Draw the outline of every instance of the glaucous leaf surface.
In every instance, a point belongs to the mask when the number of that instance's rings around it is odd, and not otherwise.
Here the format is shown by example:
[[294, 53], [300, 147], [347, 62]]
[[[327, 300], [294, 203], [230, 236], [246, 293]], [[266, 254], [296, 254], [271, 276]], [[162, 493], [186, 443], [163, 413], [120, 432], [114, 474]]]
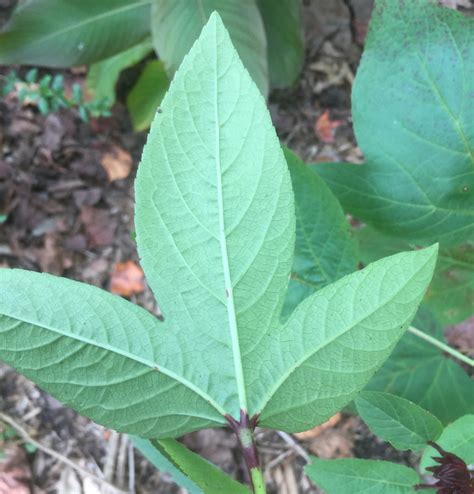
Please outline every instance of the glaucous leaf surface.
[[312, 172], [307, 165], [292, 152], [286, 148], [285, 155], [290, 172], [295, 198], [296, 232], [295, 254], [290, 281], [282, 315], [285, 319], [302, 300], [319, 289], [356, 270], [358, 259], [357, 243], [353, 236], [343, 211], [338, 201], [322, 179]]
[[312, 456], [311, 464], [305, 467], [306, 473], [319, 487], [323, 488], [326, 494], [361, 494], [365, 493], [390, 494], [413, 494], [414, 486], [419, 482], [419, 478], [415, 470], [405, 466], [385, 461], [356, 459], [321, 460]]
[[121, 72], [125, 69], [136, 64], [153, 50], [150, 37], [142, 42], [126, 50], [91, 65], [88, 71], [87, 80], [88, 91], [97, 99], [109, 98], [108, 99], [112, 105], [115, 101], [115, 87]]
[[269, 72], [271, 85], [275, 87], [284, 87], [292, 85], [297, 78], [302, 67], [304, 58], [304, 41], [301, 14], [302, 6], [300, 0], [280, 0], [276, 2], [272, 0], [256, 0], [263, 19], [267, 39]]
[[161, 472], [169, 475], [176, 484], [185, 489], [190, 494], [206, 494], [199, 486], [180, 471], [178, 467], [173, 464], [164, 454], [157, 450], [151, 440], [141, 438], [137, 436], [130, 436], [130, 439], [134, 447], [154, 466]]
[[383, 231], [425, 244], [435, 241], [451, 245], [474, 239], [474, 106], [471, 101], [474, 90], [474, 20], [455, 11], [440, 7], [430, 0], [377, 0], [364, 50], [353, 89], [353, 118], [357, 140], [368, 161], [362, 165], [334, 164], [316, 165], [315, 169], [326, 181], [341, 201], [346, 210]]
[[[460, 365], [444, 355], [443, 352], [410, 333], [406, 333], [402, 338], [389, 358], [370, 382], [366, 389], [387, 392], [403, 397], [419, 405], [437, 417], [443, 424], [447, 424], [465, 414], [474, 413], [474, 383]], [[443, 328], [430, 312], [422, 306], [414, 321], [414, 326], [443, 341]]]
[[[440, 446], [446, 451], [453, 453], [465, 461], [468, 466], [474, 464], [474, 415], [465, 415], [447, 426], [442, 433], [440, 437], [436, 442]], [[433, 456], [438, 457], [439, 453], [432, 447], [428, 447], [423, 454], [420, 465], [420, 470], [424, 472], [426, 468], [436, 464], [432, 459]]]
[[6, 27], [0, 34], [0, 64], [23, 64], [53, 67], [66, 67], [96, 62], [109, 57], [137, 44], [149, 35], [150, 27], [150, 0], [33, 0], [19, 4]]
[[437, 246], [384, 259], [344, 278], [305, 299], [282, 328], [280, 318], [293, 256], [295, 220], [290, 174], [263, 98], [242, 64], [218, 15], [214, 13], [177, 73], [153, 123], [136, 179], [136, 223], [138, 248], [150, 286], [157, 295], [165, 320], [162, 324], [144, 310], [93, 287], [63, 279], [16, 270], [0, 270], [0, 356], [63, 401], [106, 426], [145, 437], [175, 437], [200, 428], [224, 426], [228, 415], [239, 421], [241, 411], [261, 416], [260, 425], [291, 431], [307, 429], [344, 406], [362, 388], [388, 355], [410, 322], [430, 280], [436, 258]]
[[419, 406], [410, 401], [391, 394], [372, 391], [365, 391], [358, 396], [355, 401], [359, 415], [373, 432], [383, 440], [391, 443], [396, 449], [417, 451], [426, 447], [428, 441], [433, 441], [437, 439], [443, 430], [442, 424], [436, 417]]
[[135, 131], [148, 129], [153, 121], [157, 110], [169, 86], [170, 82], [161, 60], [152, 60], [146, 64], [138, 80], [130, 92], [127, 97], [127, 105], [133, 125]]
[[163, 61], [168, 72], [172, 75], [178, 68], [211, 15], [215, 10], [219, 13], [237, 51], [244, 64], [263, 95], [267, 96], [269, 86], [268, 75], [267, 44], [263, 22], [255, 0], [192, 0], [152, 0], [152, 31], [154, 46], [159, 58]]

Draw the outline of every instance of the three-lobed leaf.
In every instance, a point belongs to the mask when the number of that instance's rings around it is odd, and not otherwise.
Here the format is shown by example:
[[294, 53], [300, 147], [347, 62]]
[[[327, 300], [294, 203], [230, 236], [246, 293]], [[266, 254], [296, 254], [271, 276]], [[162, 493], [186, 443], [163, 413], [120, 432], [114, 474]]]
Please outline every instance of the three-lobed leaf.
[[14, 12], [8, 24], [0, 34], [0, 64], [19, 64], [40, 65], [52, 67], [64, 67], [92, 63], [109, 57], [135, 45], [149, 36], [150, 0], [67, 0], [32, 0], [20, 4]]
[[355, 402], [360, 416], [372, 431], [384, 440], [389, 442], [396, 448], [402, 450], [410, 449], [415, 451], [425, 448], [428, 441], [433, 441], [437, 439], [443, 430], [442, 424], [436, 417], [419, 406], [410, 401], [388, 393], [369, 391], [364, 391], [356, 398]]
[[291, 431], [307, 429], [331, 415], [355, 396], [387, 357], [410, 322], [430, 280], [436, 256], [436, 247], [386, 258], [309, 296], [282, 327], [280, 318], [293, 256], [295, 221], [290, 175], [263, 97], [242, 64], [218, 15], [213, 15], [178, 70], [152, 126], [136, 181], [136, 223], [138, 248], [150, 286], [156, 294], [165, 319], [164, 323], [124, 300], [82, 283], [21, 271], [0, 270], [0, 356], [63, 401], [106, 426], [145, 437], [174, 437], [199, 428], [224, 426], [228, 415], [239, 421], [241, 411], [260, 417], [260, 425]]
[[388, 494], [408, 494], [413, 493], [415, 485], [420, 481], [416, 471], [406, 466], [384, 461], [356, 459], [323, 460], [316, 458], [312, 458], [311, 464], [305, 468], [307, 475], [328, 494], [362, 494], [367, 493]]
[[353, 89], [353, 115], [356, 138], [368, 161], [362, 165], [334, 164], [316, 165], [315, 169], [327, 182], [349, 212], [387, 233], [426, 244], [435, 241], [451, 245], [474, 239], [474, 107], [471, 102], [474, 91], [474, 20], [455, 11], [440, 7], [430, 0], [378, 0], [374, 9], [364, 52]]

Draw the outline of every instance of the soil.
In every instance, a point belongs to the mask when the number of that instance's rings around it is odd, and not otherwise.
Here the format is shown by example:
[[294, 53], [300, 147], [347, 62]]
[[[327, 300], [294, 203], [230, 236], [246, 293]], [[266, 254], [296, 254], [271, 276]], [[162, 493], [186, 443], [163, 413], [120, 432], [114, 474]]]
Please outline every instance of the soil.
[[[133, 132], [123, 102], [116, 103], [111, 118], [94, 119], [90, 124], [83, 123], [74, 111], [66, 110], [43, 117], [34, 106], [22, 106], [17, 99], [6, 97], [0, 104], [0, 214], [7, 218], [0, 226], [0, 267], [15, 267], [49, 272], [109, 289], [118, 263], [138, 262], [133, 236], [133, 178], [147, 134]], [[371, 8], [371, 0], [332, 0], [328, 2], [305, 1], [306, 58], [301, 77], [293, 88], [273, 91], [269, 100], [271, 114], [281, 140], [307, 161], [360, 161], [361, 153], [355, 144], [350, 114], [350, 90], [361, 52]], [[93, 423], [65, 407], [7, 366], [0, 365], [0, 411], [22, 426], [40, 444], [57, 452], [96, 475], [130, 492], [170, 494], [184, 491], [172, 483], [169, 475], [160, 473], [135, 452], [126, 438]], [[304, 474], [303, 469], [308, 453], [325, 458], [346, 457], [376, 458], [414, 465], [417, 457], [398, 452], [372, 435], [358, 418], [340, 414], [329, 427], [313, 431], [303, 438], [261, 430], [256, 434], [271, 493], [319, 493]], [[19, 492], [51, 493], [76, 492], [114, 492], [93, 480], [88, 479], [41, 449], [30, 448], [22, 453], [27, 466], [15, 487], [2, 488], [1, 478], [9, 468], [0, 467], [0, 494]], [[246, 480], [236, 440], [230, 431], [224, 429], [193, 433], [183, 439], [186, 444], [240, 480]], [[157, 308], [149, 289], [128, 294], [132, 301], [156, 313]], [[125, 176], [130, 160], [133, 165], [128, 177], [112, 180], [104, 156], [112, 156], [112, 166]], [[0, 25], [7, 17], [12, 1], [0, 0]], [[64, 72], [68, 81], [84, 79], [84, 70]], [[18, 443], [18, 436], [6, 439], [0, 428], [0, 447]], [[2, 67], [0, 75], [10, 70]]]

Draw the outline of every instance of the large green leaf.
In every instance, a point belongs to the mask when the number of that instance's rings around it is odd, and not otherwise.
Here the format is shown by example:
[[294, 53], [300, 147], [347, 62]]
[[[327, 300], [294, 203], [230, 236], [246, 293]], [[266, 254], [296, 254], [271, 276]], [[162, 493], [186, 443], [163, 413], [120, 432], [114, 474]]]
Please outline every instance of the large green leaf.
[[93, 64], [89, 69], [87, 77], [87, 85], [90, 93], [98, 100], [106, 98], [113, 104], [115, 100], [115, 87], [121, 72], [123, 70], [134, 65], [144, 58], [153, 49], [150, 37], [140, 43], [126, 50], [106, 59]]
[[302, 67], [304, 58], [304, 43], [301, 16], [302, 11], [301, 0], [256, 0], [264, 23], [268, 47], [268, 60], [271, 86], [280, 87], [289, 86], [294, 83]]
[[267, 44], [263, 22], [255, 0], [190, 0], [152, 0], [152, 30], [154, 46], [159, 56], [163, 61], [167, 70], [172, 74], [176, 71], [214, 10], [220, 15], [238, 53], [244, 64], [263, 95], [267, 95], [269, 86], [268, 77]]
[[155, 440], [151, 441], [138, 438], [132, 438], [133, 444], [160, 470], [170, 473], [176, 483], [185, 488], [192, 494], [220, 494], [224, 493], [241, 494], [250, 494], [249, 489], [231, 478], [215, 466], [188, 449], [184, 445], [173, 439]]
[[[446, 451], [457, 455], [469, 465], [474, 463], [474, 415], [465, 415], [447, 426], [442, 433], [440, 437], [436, 442], [440, 446]], [[438, 457], [439, 453], [432, 447], [428, 447], [425, 451], [422, 458], [420, 466], [420, 471], [425, 471], [427, 467], [431, 466], [436, 464], [431, 457]]]
[[[469, 318], [473, 314], [474, 300], [474, 243], [467, 243], [463, 245], [441, 249], [438, 256], [438, 260], [433, 279], [425, 299], [425, 303], [433, 312], [441, 323], [446, 326], [457, 323]], [[355, 229], [355, 236], [359, 241], [360, 247], [361, 261], [366, 264], [401, 251], [417, 248], [416, 244], [408, 242], [400, 238], [385, 235], [369, 227]]]
[[140, 42], [149, 34], [150, 0], [30, 0], [19, 5], [5, 29], [0, 35], [0, 64], [21, 64], [40, 65], [52, 67], [65, 67], [96, 62], [120, 52]]
[[137, 82], [130, 92], [127, 98], [127, 105], [132, 121], [135, 130], [144, 130], [149, 128], [155, 116], [157, 110], [169, 86], [169, 80], [161, 60], [153, 60], [147, 63]]
[[[437, 349], [412, 334], [405, 334], [390, 357], [370, 382], [367, 389], [388, 392], [405, 398], [419, 405], [433, 414], [445, 424], [467, 413], [474, 413], [474, 383], [460, 366]], [[443, 341], [443, 329], [427, 310], [421, 310], [414, 321], [414, 326]]]
[[377, 0], [363, 56], [353, 89], [353, 117], [357, 140], [367, 159], [364, 165], [318, 165], [314, 168], [323, 176], [348, 211], [381, 230], [395, 235], [425, 243], [437, 240], [444, 244], [454, 244], [474, 239], [474, 106], [471, 101], [474, 90], [474, 20], [455, 11], [439, 7], [432, 0]]
[[415, 485], [419, 482], [419, 478], [415, 470], [402, 465], [389, 462], [373, 460], [353, 459], [323, 460], [312, 458], [312, 462], [305, 469], [308, 476], [319, 486], [323, 488], [326, 494], [360, 494], [364, 493], [389, 494], [413, 494]]
[[357, 393], [386, 358], [412, 318], [430, 280], [436, 256], [436, 247], [386, 258], [327, 287], [304, 300], [283, 328], [279, 322], [293, 255], [295, 220], [290, 175], [264, 99], [242, 64], [218, 15], [214, 13], [180, 68], [153, 123], [136, 179], [136, 215], [137, 243], [148, 282], [157, 296], [165, 321], [159, 324], [153, 316], [121, 299], [84, 284], [23, 271], [0, 270], [0, 356], [63, 401], [105, 425], [145, 437], [174, 437], [199, 428], [223, 426], [229, 418], [240, 420], [242, 410], [252, 416], [261, 414], [261, 425], [292, 431], [305, 429], [336, 411]]
[[290, 281], [283, 311], [284, 318], [306, 297], [321, 288], [356, 270], [358, 259], [357, 244], [351, 233], [349, 225], [338, 201], [323, 181], [316, 175], [291, 151], [285, 149], [285, 155], [291, 176], [293, 188], [295, 192], [296, 234], [295, 254]]
[[373, 432], [384, 440], [389, 442], [396, 448], [402, 450], [410, 449], [416, 451], [425, 448], [428, 441], [437, 440], [443, 429], [441, 422], [432, 414], [410, 401], [391, 394], [372, 391], [365, 391], [358, 396], [355, 401], [359, 414]]

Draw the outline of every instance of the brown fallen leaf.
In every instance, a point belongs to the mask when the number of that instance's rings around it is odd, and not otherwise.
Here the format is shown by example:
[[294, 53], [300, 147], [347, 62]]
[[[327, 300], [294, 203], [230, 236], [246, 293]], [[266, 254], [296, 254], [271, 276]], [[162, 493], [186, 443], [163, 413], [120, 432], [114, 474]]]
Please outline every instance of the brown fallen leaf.
[[0, 461], [0, 494], [30, 494], [31, 490], [29, 486], [31, 479], [31, 472], [29, 467], [24, 449], [19, 446], [8, 446], [3, 450], [4, 456]]
[[316, 121], [315, 126], [315, 132], [322, 142], [330, 144], [335, 142], [335, 130], [345, 121], [339, 120], [330, 120], [329, 111], [330, 110], [326, 110], [320, 115]]
[[321, 434], [325, 430], [333, 427], [340, 422], [342, 417], [341, 413], [337, 413], [324, 423], [317, 426], [307, 431], [292, 434], [298, 439], [301, 440], [309, 440]]
[[122, 263], [115, 263], [114, 270], [111, 276], [111, 292], [123, 296], [128, 297], [134, 294], [143, 292], [145, 288], [144, 281], [144, 275], [142, 270], [134, 261], [129, 261]]
[[119, 180], [128, 177], [132, 169], [133, 161], [130, 153], [115, 145], [113, 145], [110, 149], [102, 155], [101, 164], [107, 173], [109, 181]]
[[117, 224], [116, 219], [111, 217], [111, 216], [108, 210], [91, 207], [85, 206], [81, 209], [80, 218], [84, 226], [89, 246], [92, 247], [104, 247], [112, 244], [114, 237]]

